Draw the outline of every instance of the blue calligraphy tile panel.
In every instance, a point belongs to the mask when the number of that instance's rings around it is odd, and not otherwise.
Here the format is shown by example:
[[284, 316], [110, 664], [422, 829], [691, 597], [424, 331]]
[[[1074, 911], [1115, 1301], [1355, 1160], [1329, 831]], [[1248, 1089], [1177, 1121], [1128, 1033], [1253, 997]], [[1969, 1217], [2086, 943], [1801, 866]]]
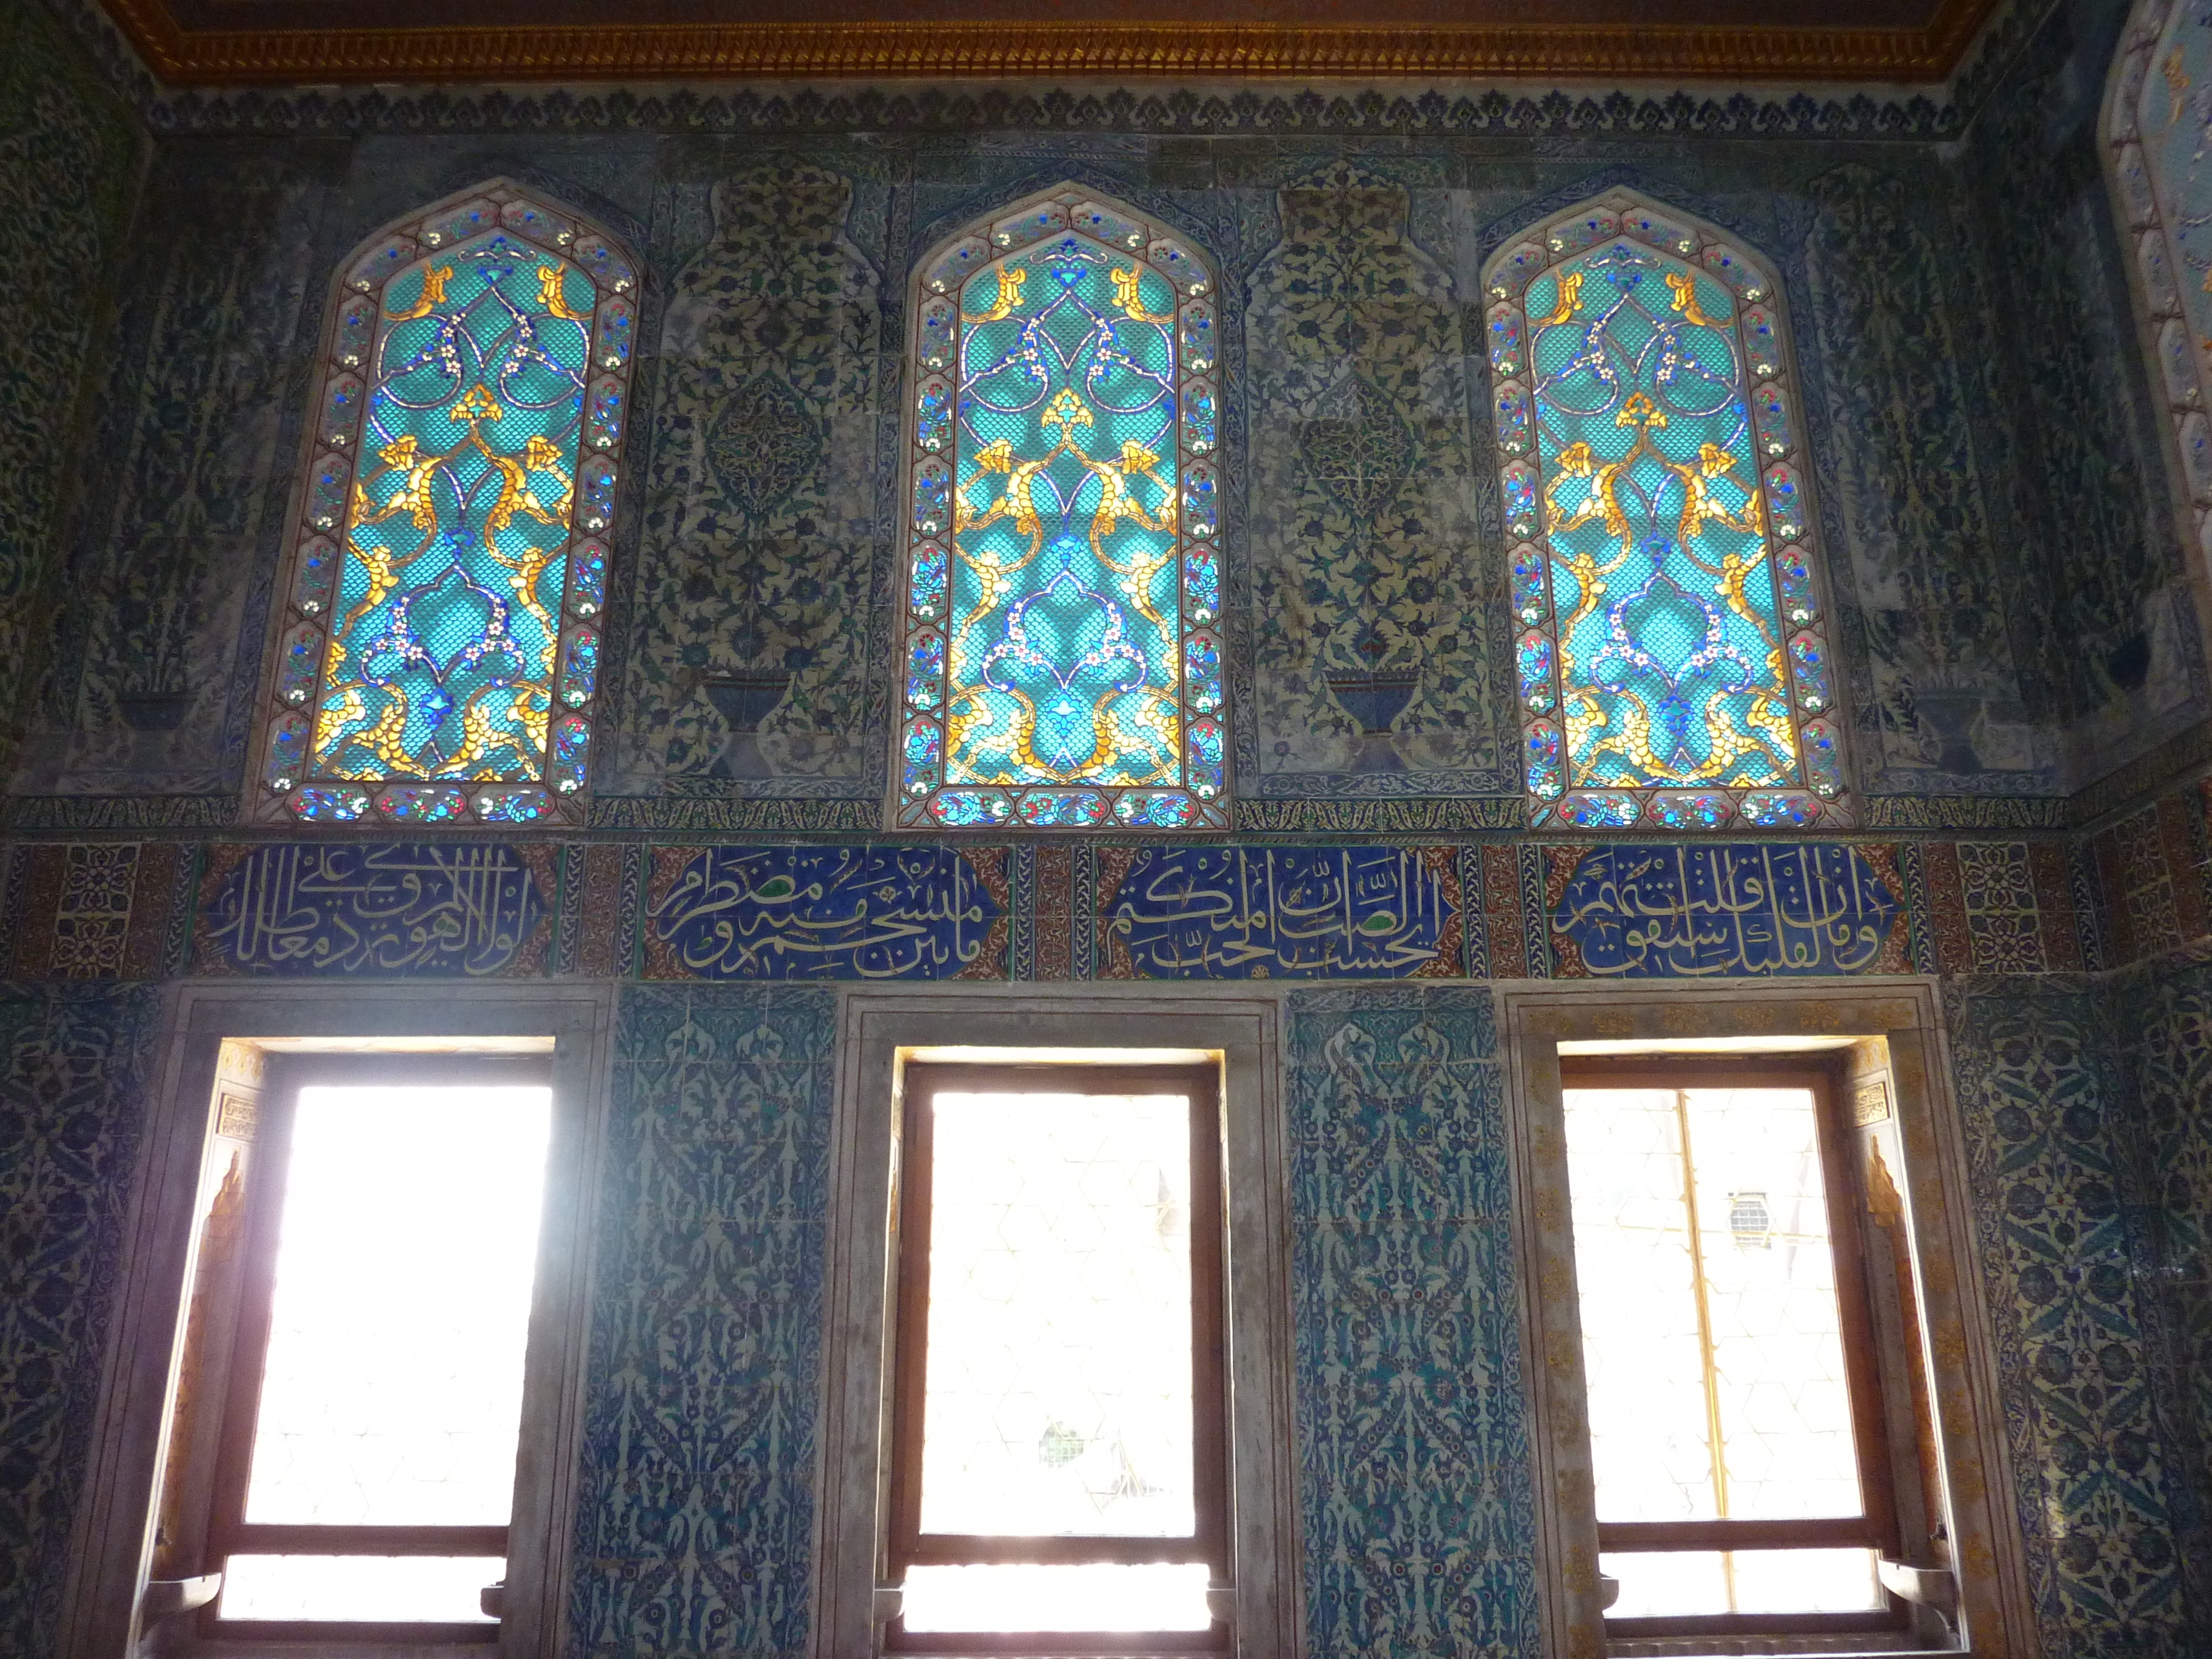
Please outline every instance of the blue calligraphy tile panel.
[[1549, 848], [1546, 902], [1559, 975], [1638, 978], [1853, 975], [1911, 972], [1905, 885], [1891, 846], [1770, 843], [1611, 845], [1591, 848]]
[[115, 1257], [141, 1133], [146, 1055], [156, 1030], [157, 994], [150, 988], [0, 986], [0, 1654], [36, 1656], [54, 1652], [71, 1522], [85, 1468], [115, 1279]]
[[1950, 1019], [1958, 1092], [2021, 1528], [2044, 1650], [2054, 1659], [2091, 1659], [2117, 1651], [2176, 1659], [2203, 1651], [2190, 1640], [2176, 1542], [2169, 1450], [2161, 1426], [2124, 1196], [2130, 1188], [2121, 1144], [2127, 1091], [2088, 994], [2042, 989], [2016, 979], [1959, 1000]]
[[927, 846], [818, 847], [657, 848], [647, 919], [647, 978], [722, 980], [917, 980], [1006, 977], [1011, 897], [1007, 849]]
[[515, 976], [544, 972], [551, 932], [555, 848], [471, 842], [445, 843], [276, 843], [212, 848], [203, 884], [194, 967], [200, 973], [301, 975]]
[[1379, 847], [1364, 848], [1170, 847], [1103, 849], [1100, 852], [1101, 977], [1153, 979], [1381, 978], [1459, 976], [1466, 973], [1460, 877], [1456, 848]]
[[1510, 1182], [1492, 994], [1484, 988], [1400, 986], [1297, 991], [1291, 995], [1286, 1098], [1291, 1145], [1297, 1424], [1308, 1638], [1313, 1654], [1389, 1659], [1445, 1654], [1527, 1659], [1540, 1648], [1534, 1561], [1535, 1506], [1520, 1343], [1520, 1293], [1510, 1235]]
[[827, 988], [636, 986], [625, 991], [618, 1018], [587, 1378], [570, 1622], [579, 1659], [719, 1654], [793, 1659], [807, 1651], [836, 1003]]

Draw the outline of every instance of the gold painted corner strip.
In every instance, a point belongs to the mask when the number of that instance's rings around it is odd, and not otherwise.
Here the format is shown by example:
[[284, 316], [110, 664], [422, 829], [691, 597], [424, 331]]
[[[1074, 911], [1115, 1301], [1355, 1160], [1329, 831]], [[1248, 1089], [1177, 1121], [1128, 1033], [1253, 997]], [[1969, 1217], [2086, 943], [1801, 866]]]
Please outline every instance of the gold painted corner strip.
[[172, 85], [270, 84], [388, 81], [617, 80], [722, 77], [1383, 77], [1706, 78], [1925, 82], [1947, 76], [1997, 0], [1944, 0], [1926, 27], [1486, 25], [1406, 27], [1319, 25], [1210, 25], [967, 22], [661, 25], [182, 31], [161, 0], [103, 0], [158, 76]]

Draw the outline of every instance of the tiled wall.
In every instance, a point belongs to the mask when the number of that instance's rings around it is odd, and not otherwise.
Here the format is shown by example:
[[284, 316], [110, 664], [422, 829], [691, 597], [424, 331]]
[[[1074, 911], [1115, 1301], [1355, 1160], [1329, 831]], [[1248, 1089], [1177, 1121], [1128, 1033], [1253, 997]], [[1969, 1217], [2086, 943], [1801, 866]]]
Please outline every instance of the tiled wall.
[[2168, 1418], [2174, 1406], [2146, 1300], [2151, 1281], [2130, 1161], [2130, 1109], [2125, 1079], [2093, 992], [2014, 981], [1968, 981], [1954, 996], [1950, 1033], [2016, 1486], [2015, 1500], [2045, 1650], [2054, 1659], [2123, 1653], [2180, 1656], [2198, 1650], [2202, 1614], [2185, 1594], [2176, 1525], [2176, 1503], [2188, 1503], [2188, 1468], [2177, 1466]]
[[[2202, 1526], [2199, 1388], [2178, 1388], [2208, 1316], [2196, 1246], [2207, 1024], [2202, 969], [2172, 971], [2149, 999], [2084, 970], [2111, 922], [2097, 859], [2059, 840], [1588, 846], [1508, 842], [1344, 845], [488, 843], [59, 842], [16, 845], [6, 890], [13, 966], [59, 998], [146, 995], [131, 982], [172, 976], [623, 980], [612, 1146], [603, 1207], [574, 1626], [593, 1659], [655, 1649], [786, 1655], [804, 1647], [831, 1008], [827, 984], [890, 978], [1285, 978], [1352, 981], [1294, 993], [1290, 1021], [1301, 1462], [1310, 1631], [1319, 1652], [1396, 1654], [1440, 1632], [1476, 1653], [1522, 1654], [1533, 1638], [1525, 1459], [1500, 1169], [1497, 1054], [1486, 979], [1601, 975], [1668, 979], [1921, 971], [1943, 974], [2035, 1589], [2051, 1659], [2189, 1651], [2203, 1597], [2191, 1570]], [[1431, 1278], [1467, 1303], [1406, 1300]]]
[[[2212, 1638], [2212, 1396], [2204, 1385], [2212, 1319], [2206, 1252], [2212, 1192], [2212, 863], [2206, 836], [2212, 781], [2191, 781], [2109, 822], [2063, 851], [2057, 845], [2031, 848], [2029, 867], [2001, 884], [2011, 895], [2037, 888], [2035, 861], [2065, 859], [2078, 905], [2084, 975], [2046, 950], [2039, 977], [1996, 977], [2010, 952], [1937, 952], [1942, 969], [1964, 975], [1946, 988], [1960, 1105], [1972, 1156], [1989, 1298], [1996, 1323], [2026, 1535], [2045, 1644], [2052, 1654], [2199, 1653]], [[1945, 897], [1946, 865], [2014, 864], [2003, 852], [1966, 846], [1924, 853], [1932, 901], [1975, 929], [1976, 901]]]
[[[622, 985], [571, 1619], [586, 1659], [805, 1650], [834, 981], [1297, 980], [1289, 1001], [1298, 1438], [1308, 1629], [1316, 1656], [1534, 1653], [1532, 1522], [1489, 980], [1941, 974], [2047, 1659], [2212, 1651], [2212, 961], [2211, 784], [2094, 817], [2201, 762], [2208, 687], [2081, 100], [2098, 79], [2094, 5], [2042, 12], [1970, 130], [1917, 107], [1853, 115], [1653, 103], [1631, 140], [1568, 103], [1179, 102], [951, 106], [706, 100], [361, 105], [350, 126], [319, 103], [168, 106], [126, 248], [115, 192], [139, 142], [44, 24], [0, 0], [24, 125], [0, 124], [1, 175], [46, 327], [0, 326], [19, 497], [0, 504], [0, 717], [31, 700], [1, 871], [0, 1051], [0, 1653], [49, 1653], [158, 985], [178, 977], [617, 981]], [[649, 273], [592, 829], [569, 839], [246, 842], [233, 833], [324, 276], [379, 222], [495, 172], [577, 203], [634, 243]], [[989, 204], [1070, 176], [1147, 205], [1204, 242], [1227, 289], [1224, 483], [1238, 833], [1218, 844], [880, 840], [896, 568], [892, 491], [908, 271], [918, 251]], [[1479, 270], [1504, 235], [1613, 183], [1631, 183], [1729, 228], [1777, 261], [1796, 333], [1866, 830], [1813, 842], [1588, 845], [1523, 838]], [[1366, 622], [1415, 647], [1425, 683], [1398, 729], [1399, 773], [1347, 771], [1351, 726], [1322, 674]], [[760, 738], [773, 777], [725, 778], [701, 676], [772, 658], [795, 670], [794, 690]], [[1307, 461], [1341, 427], [1399, 471], [1386, 511], [1352, 512]], [[1353, 367], [1418, 416], [1382, 432], [1324, 343], [1395, 307]], [[66, 588], [35, 688], [16, 601]], [[67, 507], [56, 435], [82, 406], [82, 495]], [[131, 301], [88, 350], [100, 270]]]
[[2159, 1341], [2150, 1355], [2157, 1395], [2165, 1402], [2173, 1457], [2191, 1477], [2174, 1499], [2175, 1517], [2186, 1587], [2197, 1607], [2212, 1596], [2212, 954], [2200, 946], [2140, 975], [2126, 975], [2111, 994], [2112, 1011], [2137, 1094], [2140, 1127], [2136, 1145], [2144, 1176], [2136, 1190], [2144, 1206], [2153, 1270], [2147, 1274]]
[[1536, 1506], [1525, 1405], [1504, 1105], [1491, 992], [1479, 986], [1300, 990], [1290, 998], [1288, 1103], [1300, 1483], [1306, 1628], [1313, 1655], [1468, 1654], [1531, 1659], [1540, 1650], [1534, 1559]]
[[[2043, 118], [2100, 69], [2067, 9], [2023, 43], [1961, 144], [1932, 144], [1925, 112], [1907, 107], [1761, 141], [1705, 142], [1721, 112], [1654, 105], [1644, 143], [1588, 138], [1542, 101], [1397, 113], [1317, 96], [1290, 106], [1188, 109], [1176, 98], [1073, 100], [1045, 123], [991, 127], [988, 106], [949, 126], [919, 104], [789, 100], [740, 126], [725, 101], [385, 100], [349, 130], [314, 94], [291, 109], [166, 105], [126, 260], [108, 262], [128, 299], [94, 365], [58, 653], [41, 676], [6, 821], [52, 830], [228, 823], [243, 785], [306, 393], [329, 271], [384, 221], [498, 173], [577, 207], [632, 245], [644, 269], [628, 494], [615, 529], [592, 823], [598, 829], [716, 835], [866, 832], [883, 817], [901, 571], [896, 494], [911, 270], [924, 250], [995, 205], [1066, 178], [1142, 206], [1205, 249], [1222, 287], [1224, 616], [1239, 830], [1406, 834], [1510, 829], [1520, 821], [1516, 702], [1482, 289], [1483, 262], [1512, 236], [1601, 189], [1631, 184], [1755, 246], [1779, 273], [1799, 368], [1864, 823], [1977, 834], [2058, 826], [2063, 798], [2212, 712], [2135, 343], [2093, 143]], [[1398, 770], [1354, 770], [1355, 725], [1326, 676], [1373, 645], [1421, 679], [1390, 740]], [[759, 666], [791, 671], [793, 689], [759, 733], [769, 777], [735, 779], [716, 763], [731, 734], [702, 681]], [[1372, 477], [1348, 493], [1329, 474], [1348, 443]]]
[[639, 988], [625, 994], [617, 1026], [610, 1152], [602, 1194], [570, 1623], [577, 1659], [649, 1659], [712, 1653], [798, 1659], [807, 1651], [835, 1016], [830, 992], [805, 987]]
[[50, 630], [64, 563], [65, 514], [82, 473], [71, 461], [86, 435], [78, 395], [113, 298], [110, 279], [125, 241], [145, 140], [134, 118], [36, 0], [0, 0], [0, 216], [10, 227], [12, 267], [0, 290], [0, 430], [6, 434], [11, 460], [0, 473], [0, 774], [11, 769], [34, 677], [52, 650], [70, 643]]
[[2095, 833], [2087, 843], [2100, 887], [2100, 913], [2104, 920], [2106, 963], [2112, 968], [2154, 959], [2203, 938], [2212, 930], [2212, 844], [2208, 844], [2208, 813], [2212, 813], [2212, 777], [2193, 787], [2169, 793]]
[[[99, 981], [170, 975], [626, 979], [613, 1153], [605, 1203], [583, 1527], [571, 1610], [584, 1651], [798, 1652], [803, 1646], [829, 1013], [826, 990], [763, 981], [896, 978], [1298, 978], [1370, 981], [1297, 994], [1291, 1020], [1300, 1430], [1310, 1632], [1319, 1651], [1389, 1654], [1447, 1636], [1473, 1652], [1521, 1655], [1534, 1639], [1523, 1428], [1500, 1194], [1485, 1152], [1500, 1127], [1488, 991], [1467, 978], [1938, 972], [1960, 976], [1954, 1036], [2022, 1480], [2019, 1503], [2052, 1656], [2086, 1659], [2108, 1638], [2160, 1654], [2187, 1652], [2194, 1425], [2157, 1415], [2163, 1332], [2128, 1256], [2122, 1214], [2148, 1215], [2107, 1132], [2127, 1120], [2126, 1073], [2081, 968], [2101, 958], [2097, 860], [2051, 839], [1580, 846], [1528, 842], [1234, 845], [538, 842], [51, 842], [15, 847], [7, 890], [17, 972]], [[1474, 1164], [1435, 1170], [1403, 1154], [1440, 1110]], [[1474, 1299], [1459, 1310], [1404, 1301], [1423, 1274]]]
[[147, 987], [0, 984], [0, 1653], [34, 1657], [51, 1653], [97, 1396], [123, 1213], [137, 1158], [158, 995]]

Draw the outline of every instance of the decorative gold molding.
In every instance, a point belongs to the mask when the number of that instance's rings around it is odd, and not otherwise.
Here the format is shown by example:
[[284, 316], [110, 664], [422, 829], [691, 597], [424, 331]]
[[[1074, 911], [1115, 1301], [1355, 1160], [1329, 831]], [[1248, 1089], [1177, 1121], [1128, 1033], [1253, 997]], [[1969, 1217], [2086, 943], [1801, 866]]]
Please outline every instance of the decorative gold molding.
[[1948, 76], [1997, 0], [1942, 0], [1926, 27], [1653, 25], [1377, 27], [1322, 25], [1018, 22], [689, 24], [185, 31], [161, 0], [102, 0], [157, 76], [173, 86], [373, 82], [632, 81], [686, 78], [993, 78], [1063, 76], [1220, 78], [1479, 77], [1633, 80], [1696, 79], [1931, 82]]

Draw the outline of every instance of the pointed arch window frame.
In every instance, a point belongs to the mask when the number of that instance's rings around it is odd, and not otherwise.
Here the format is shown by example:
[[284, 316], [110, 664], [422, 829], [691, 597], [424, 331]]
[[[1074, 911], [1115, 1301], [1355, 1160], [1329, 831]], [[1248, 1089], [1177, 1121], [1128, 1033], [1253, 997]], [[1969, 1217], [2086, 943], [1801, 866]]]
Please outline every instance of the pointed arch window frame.
[[2107, 76], [2100, 118], [2106, 181], [2119, 237], [2132, 257], [2125, 259], [2138, 336], [2152, 397], [2164, 404], [2166, 471], [2176, 506], [2184, 557], [2212, 627], [2212, 339], [2193, 326], [2180, 283], [2196, 278], [2198, 269], [2180, 239], [2188, 220], [2159, 162], [2157, 137], [2145, 126], [2143, 106], [2154, 70], [2177, 104], [2187, 86], [2163, 79], [2166, 66], [2185, 74], [2185, 66], [2159, 53], [2169, 40], [2169, 26], [2186, 15], [2178, 0], [2137, 0], [2126, 21]]
[[[1231, 772], [1221, 497], [1223, 418], [1218, 287], [1212, 264], [1188, 237], [1152, 215], [1073, 181], [1064, 181], [983, 213], [934, 244], [913, 266], [904, 362], [900, 526], [902, 548], [896, 672], [899, 717], [893, 736], [888, 811], [891, 828], [907, 830], [1219, 830], [1230, 827]], [[1173, 357], [1177, 616], [1175, 677], [1182, 771], [1171, 784], [969, 781], [949, 775], [945, 714], [954, 702], [951, 599], [956, 578], [961, 353], [967, 337], [959, 298], [968, 283], [1058, 235], [1073, 235], [1163, 277], [1176, 295]]]
[[[627, 483], [623, 460], [642, 266], [621, 240], [542, 193], [500, 177], [413, 210], [363, 238], [337, 266], [323, 312], [313, 391], [291, 506], [248, 786], [247, 821], [337, 827], [580, 825], [586, 821], [602, 680], [600, 659], [613, 533]], [[332, 635], [361, 503], [362, 435], [375, 383], [377, 349], [386, 335], [388, 290], [420, 266], [495, 234], [557, 259], [592, 284], [592, 308], [578, 319], [566, 295], [544, 314], [586, 323], [562, 550], [536, 586], [560, 593], [540, 678], [549, 706], [533, 776], [349, 776], [318, 769], [315, 721], [327, 691]]]
[[[1838, 673], [1829, 643], [1831, 615], [1799, 387], [1784, 296], [1767, 263], [1735, 238], [1672, 206], [1630, 189], [1607, 190], [1507, 240], [1485, 264], [1486, 319], [1515, 643], [1515, 684], [1522, 738], [1524, 793], [1531, 828], [1583, 832], [1824, 831], [1856, 826], [1857, 810], [1849, 785]], [[1772, 590], [1781, 674], [1796, 752], [1796, 780], [1761, 785], [1651, 781], [1578, 785], [1572, 775], [1558, 612], [1553, 605], [1554, 564], [1527, 295], [1543, 275], [1615, 240], [1710, 278], [1734, 305], [1724, 335], [1735, 356], [1744, 404], [1744, 432], [1757, 483], [1747, 493], [1765, 529], [1759, 566]]]

